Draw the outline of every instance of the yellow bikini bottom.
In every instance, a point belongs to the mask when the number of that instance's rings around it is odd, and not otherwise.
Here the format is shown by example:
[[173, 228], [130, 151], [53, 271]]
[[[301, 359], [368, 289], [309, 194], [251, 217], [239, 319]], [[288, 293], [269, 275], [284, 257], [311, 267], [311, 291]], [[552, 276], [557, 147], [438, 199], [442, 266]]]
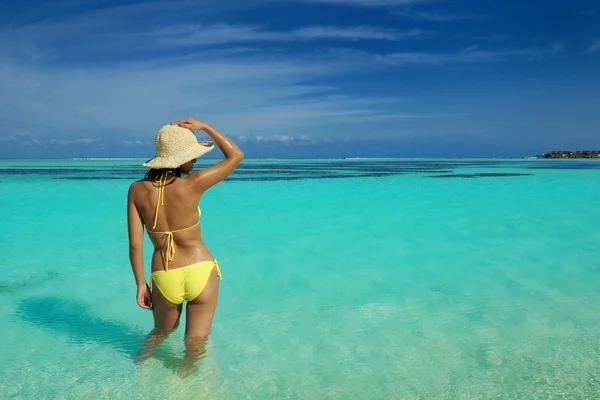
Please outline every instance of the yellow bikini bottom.
[[213, 268], [215, 268], [220, 279], [222, 279], [221, 273], [216, 259], [214, 260], [208, 260], [199, 262], [182, 267], [173, 269], [155, 271], [151, 273], [151, 280], [163, 296], [172, 303], [177, 304], [181, 304], [184, 300], [191, 301], [195, 299], [202, 291], [207, 283]]

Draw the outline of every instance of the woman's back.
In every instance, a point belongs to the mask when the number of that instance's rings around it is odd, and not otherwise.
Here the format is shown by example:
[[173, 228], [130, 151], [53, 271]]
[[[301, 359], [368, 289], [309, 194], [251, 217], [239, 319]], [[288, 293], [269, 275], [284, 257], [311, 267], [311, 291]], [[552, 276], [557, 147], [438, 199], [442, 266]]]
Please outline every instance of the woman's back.
[[[152, 264], [152, 270], [162, 270], [167, 263], [169, 269], [175, 268], [189, 264], [191, 259], [196, 260], [200, 256], [210, 260], [212, 256], [202, 241], [199, 224], [200, 210], [198, 206], [200, 199], [200, 194], [185, 178], [177, 177], [172, 174], [166, 174], [164, 185], [157, 179], [147, 178], [137, 182], [132, 187], [132, 196], [150, 238], [154, 245], [154, 254]], [[172, 244], [175, 249], [172, 260], [159, 257], [168, 253]]]

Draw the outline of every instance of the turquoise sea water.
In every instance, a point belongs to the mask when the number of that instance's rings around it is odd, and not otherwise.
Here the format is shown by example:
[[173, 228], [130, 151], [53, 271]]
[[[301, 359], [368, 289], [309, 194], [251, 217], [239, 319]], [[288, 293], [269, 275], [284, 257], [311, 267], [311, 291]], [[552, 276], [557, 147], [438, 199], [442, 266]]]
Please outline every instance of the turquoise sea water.
[[[176, 373], [183, 351], [183, 328], [171, 336], [143, 369], [132, 362], [152, 324], [151, 314], [136, 305], [135, 286], [128, 259], [125, 205], [128, 184], [143, 175], [142, 160], [100, 160], [0, 161], [0, 398], [19, 399], [328, 399], [600, 399], [600, 161], [513, 159], [439, 160], [245, 160], [235, 174], [206, 193], [201, 202], [203, 235], [222, 268], [221, 294], [207, 355], [197, 374], [182, 380]], [[146, 238], [147, 272], [152, 247]], [[201, 167], [215, 161], [202, 160]]]

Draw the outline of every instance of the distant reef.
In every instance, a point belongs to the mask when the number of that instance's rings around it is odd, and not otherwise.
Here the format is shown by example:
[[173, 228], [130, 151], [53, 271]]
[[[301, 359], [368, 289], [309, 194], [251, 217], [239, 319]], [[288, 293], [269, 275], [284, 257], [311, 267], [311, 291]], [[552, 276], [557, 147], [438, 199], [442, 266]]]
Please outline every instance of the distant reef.
[[549, 158], [553, 159], [558, 158], [600, 158], [600, 150], [575, 151], [568, 151], [551, 151], [537, 156], [537, 158]]

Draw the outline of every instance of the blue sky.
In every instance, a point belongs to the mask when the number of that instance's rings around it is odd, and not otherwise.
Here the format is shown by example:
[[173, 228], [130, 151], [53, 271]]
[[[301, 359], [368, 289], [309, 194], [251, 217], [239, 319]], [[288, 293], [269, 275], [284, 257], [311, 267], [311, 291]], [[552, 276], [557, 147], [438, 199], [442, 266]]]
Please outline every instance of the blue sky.
[[205, 120], [239, 142], [248, 157], [428, 157], [531, 156], [553, 149], [600, 149], [600, 4], [590, 0], [528, 2], [512, 0], [219, 0], [132, 2], [102, 1], [0, 1], [0, 157], [152, 157], [155, 131], [172, 120], [192, 116]]

